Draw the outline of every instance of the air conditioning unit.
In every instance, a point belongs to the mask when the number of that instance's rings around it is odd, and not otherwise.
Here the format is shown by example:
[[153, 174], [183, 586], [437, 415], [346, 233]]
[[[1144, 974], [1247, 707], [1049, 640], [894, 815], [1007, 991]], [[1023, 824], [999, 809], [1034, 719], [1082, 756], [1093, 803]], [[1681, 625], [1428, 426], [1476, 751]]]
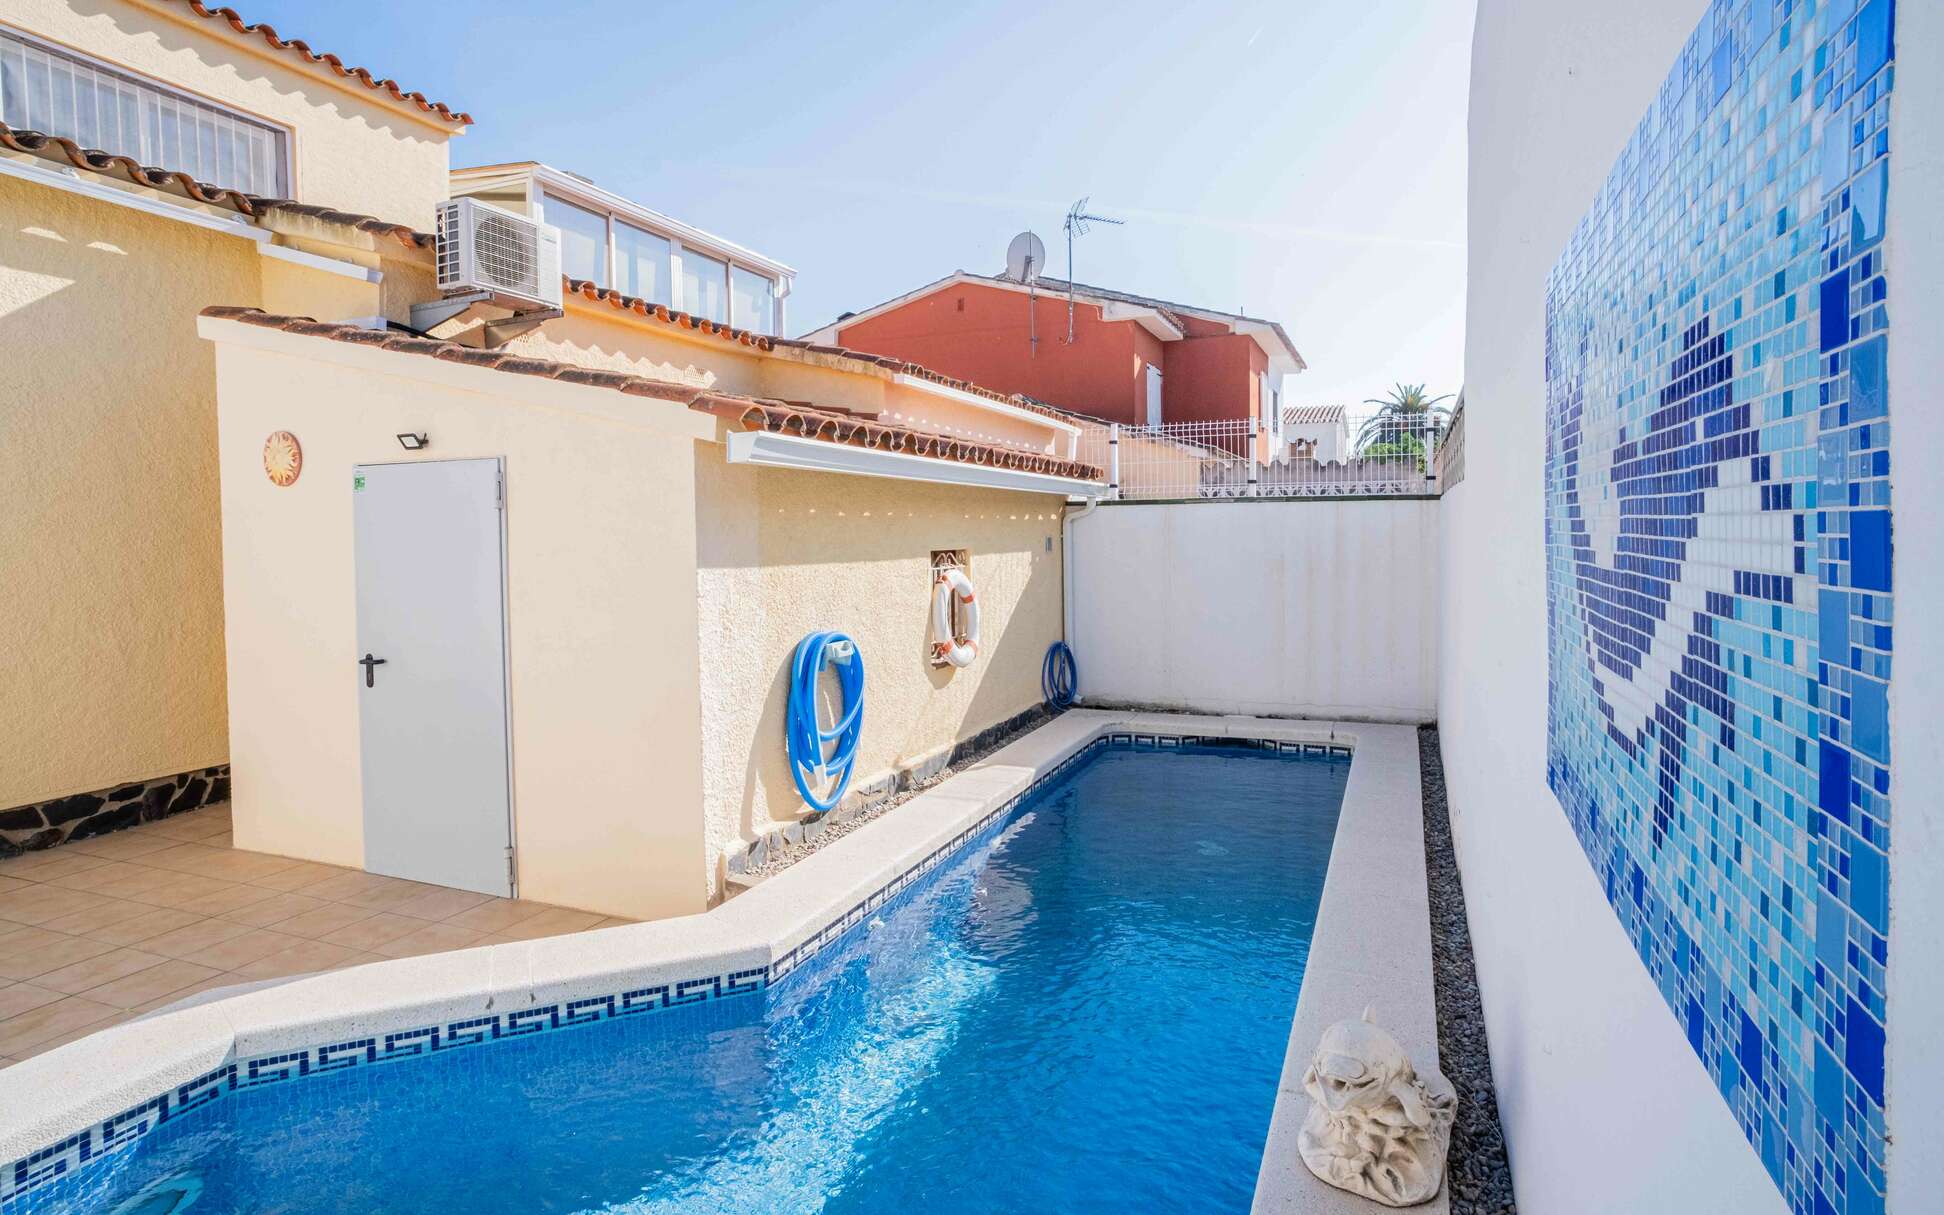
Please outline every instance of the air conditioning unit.
[[472, 198], [462, 197], [445, 201], [438, 206], [436, 265], [438, 287], [447, 295], [482, 292], [528, 302], [543, 308], [558, 309], [563, 301], [558, 228]]

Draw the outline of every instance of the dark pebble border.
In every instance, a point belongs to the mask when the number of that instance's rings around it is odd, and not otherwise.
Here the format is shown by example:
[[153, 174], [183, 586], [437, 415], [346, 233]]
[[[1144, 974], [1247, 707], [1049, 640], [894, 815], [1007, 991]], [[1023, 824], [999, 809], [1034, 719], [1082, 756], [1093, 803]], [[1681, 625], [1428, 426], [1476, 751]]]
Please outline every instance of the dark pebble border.
[[1482, 1004], [1478, 989], [1460, 873], [1455, 857], [1437, 727], [1419, 727], [1420, 768], [1441, 1068], [1454, 1086], [1459, 1097], [1447, 1165], [1447, 1184], [1452, 1215], [1513, 1215], [1516, 1209], [1512, 1178], [1497, 1106]]
[[54, 847], [69, 841], [90, 838], [229, 799], [230, 770], [227, 764], [211, 767], [0, 810], [0, 859]]

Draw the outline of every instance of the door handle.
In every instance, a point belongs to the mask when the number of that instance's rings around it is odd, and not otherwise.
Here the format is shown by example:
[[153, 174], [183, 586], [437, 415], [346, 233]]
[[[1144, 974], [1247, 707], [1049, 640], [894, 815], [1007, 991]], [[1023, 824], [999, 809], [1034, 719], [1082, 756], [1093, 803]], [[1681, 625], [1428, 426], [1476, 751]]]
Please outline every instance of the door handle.
[[375, 657], [368, 652], [363, 658], [358, 660], [358, 664], [364, 667], [367, 688], [375, 687], [375, 667], [387, 663], [386, 659]]

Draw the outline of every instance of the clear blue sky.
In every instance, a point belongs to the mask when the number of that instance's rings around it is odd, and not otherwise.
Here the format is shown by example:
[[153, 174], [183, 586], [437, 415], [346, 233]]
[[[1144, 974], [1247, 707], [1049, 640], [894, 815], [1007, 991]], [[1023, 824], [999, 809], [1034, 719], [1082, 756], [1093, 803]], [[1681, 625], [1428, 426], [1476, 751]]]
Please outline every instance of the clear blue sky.
[[1456, 393], [1462, 365], [1466, 95], [1472, 8], [1468, 0], [1186, 0], [1039, 4], [1018, 0], [838, 0], [834, 4], [486, 2], [442, 9], [387, 0], [234, 0], [243, 14], [472, 113], [478, 124], [453, 144], [453, 165], [540, 159], [786, 262], [800, 271], [788, 309], [794, 334], [959, 269], [996, 272], [1012, 234], [1031, 227], [1047, 241], [1053, 275], [1066, 273], [1059, 221], [1077, 196], [1128, 224], [1096, 230], [1080, 242], [1075, 277], [1091, 283], [1282, 320], [1312, 369], [1287, 381], [1287, 401], [1353, 404], [1401, 379]]

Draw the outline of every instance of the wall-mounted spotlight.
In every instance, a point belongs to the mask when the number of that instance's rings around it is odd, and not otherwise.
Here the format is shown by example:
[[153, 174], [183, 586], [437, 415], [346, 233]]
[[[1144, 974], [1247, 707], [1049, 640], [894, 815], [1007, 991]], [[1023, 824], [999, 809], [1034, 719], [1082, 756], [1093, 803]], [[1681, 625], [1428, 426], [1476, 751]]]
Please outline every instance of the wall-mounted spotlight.
[[421, 451], [430, 445], [427, 433], [406, 433], [398, 433], [395, 437], [406, 451]]

